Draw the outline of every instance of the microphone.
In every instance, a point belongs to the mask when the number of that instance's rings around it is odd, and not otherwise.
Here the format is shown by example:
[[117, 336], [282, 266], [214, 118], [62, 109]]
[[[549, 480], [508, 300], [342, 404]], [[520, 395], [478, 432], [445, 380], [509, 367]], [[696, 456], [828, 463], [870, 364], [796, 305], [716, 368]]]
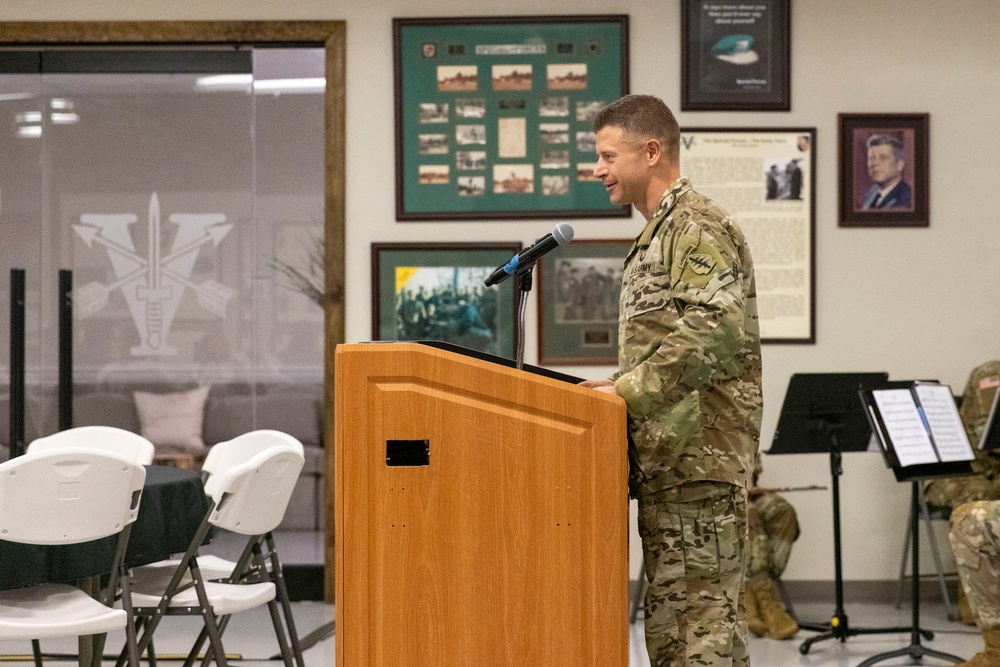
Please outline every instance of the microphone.
[[514, 275], [520, 275], [530, 270], [539, 258], [561, 245], [569, 243], [574, 238], [574, 230], [568, 223], [558, 223], [552, 232], [539, 239], [533, 244], [516, 255], [508, 262], [494, 270], [484, 282], [487, 287], [500, 283]]

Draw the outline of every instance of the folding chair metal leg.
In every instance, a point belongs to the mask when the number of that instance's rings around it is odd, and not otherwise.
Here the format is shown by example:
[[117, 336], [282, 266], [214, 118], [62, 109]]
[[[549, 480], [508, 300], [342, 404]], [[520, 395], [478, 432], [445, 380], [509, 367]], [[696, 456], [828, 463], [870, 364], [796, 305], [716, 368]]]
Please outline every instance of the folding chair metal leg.
[[[122, 607], [127, 614], [126, 631], [126, 644], [125, 649], [128, 654], [128, 660], [130, 667], [139, 667], [139, 657], [135, 616], [131, 598], [131, 583], [127, 571], [123, 565], [119, 578], [119, 584], [121, 588], [121, 599]], [[101, 667], [103, 655], [103, 647], [104, 643], [102, 640], [100, 650], [95, 651], [95, 667]]]
[[221, 634], [217, 625], [215, 615], [208, 599], [202, 575], [195, 559], [191, 563], [190, 571], [201, 608], [205, 629], [207, 631], [212, 652], [215, 654], [215, 661], [218, 667], [227, 667], [227, 662], [221, 640]]
[[40, 642], [36, 639], [31, 640], [33, 653], [34, 663], [36, 667], [43, 667], [42, 659], [41, 655]]
[[[197, 656], [201, 651], [208, 636], [207, 629], [203, 627], [195, 641], [185, 662], [183, 667], [191, 667], [197, 658]], [[225, 616], [216, 619], [220, 635], [224, 634], [227, 625], [231, 616]], [[207, 667], [211, 663], [213, 654], [210, 646], [205, 652], [202, 662], [202, 667]]]
[[278, 608], [278, 604], [275, 599], [268, 603], [268, 607], [278, 643], [281, 656], [284, 663], [285, 667], [293, 667], [292, 655], [287, 641], [285, 636], [283, 623]]
[[[192, 667], [203, 647], [205, 642], [208, 638], [208, 634], [207, 627], [203, 626], [190, 651], [182, 667]], [[216, 617], [216, 624], [219, 630], [220, 637], [224, 632], [229, 620], [230, 616]], [[207, 667], [211, 662], [213, 658], [213, 653], [210, 646], [205, 651], [202, 661], [202, 667]]]
[[923, 484], [921, 481], [921, 492], [919, 496], [920, 509], [924, 519], [926, 527], [926, 531], [931, 549], [932, 555], [934, 561], [939, 585], [943, 601], [946, 607], [947, 616], [950, 620], [954, 620], [955, 618], [947, 588], [944, 575], [944, 571], [935, 533], [932, 520], [923, 491]]
[[283, 571], [271, 533], [268, 533], [265, 538], [272, 566], [272, 577], [277, 589], [277, 597], [282, 609], [290, 643], [297, 667], [305, 667], [301, 645], [293, 617], [285, 580], [283, 575]]

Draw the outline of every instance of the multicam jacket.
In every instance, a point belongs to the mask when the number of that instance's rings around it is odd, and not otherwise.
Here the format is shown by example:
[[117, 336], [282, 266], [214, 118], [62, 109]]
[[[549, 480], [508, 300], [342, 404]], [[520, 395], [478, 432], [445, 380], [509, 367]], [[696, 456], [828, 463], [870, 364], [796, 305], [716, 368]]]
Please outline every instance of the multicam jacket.
[[712, 480], [748, 487], [757, 453], [762, 412], [761, 358], [753, 263], [743, 233], [724, 210], [692, 189], [690, 182], [683, 178], [673, 182], [627, 256], [620, 300], [619, 331], [619, 371], [614, 377], [616, 390], [628, 406], [633, 495], [642, 495], [693, 481]]

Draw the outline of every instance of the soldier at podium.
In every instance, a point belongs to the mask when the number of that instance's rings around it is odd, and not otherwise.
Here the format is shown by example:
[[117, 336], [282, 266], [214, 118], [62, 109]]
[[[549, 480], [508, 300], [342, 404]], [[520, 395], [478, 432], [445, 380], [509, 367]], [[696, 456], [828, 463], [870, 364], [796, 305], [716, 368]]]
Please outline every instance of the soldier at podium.
[[745, 567], [747, 544], [747, 492], [757, 452], [762, 409], [760, 349], [753, 264], [745, 236], [729, 214], [695, 190], [679, 172], [680, 130], [672, 113], [662, 101], [652, 96], [629, 95], [601, 109], [594, 121], [598, 162], [593, 174], [603, 182], [613, 204], [633, 205], [647, 221], [627, 256], [619, 304], [619, 370], [612, 378], [583, 384], [621, 396], [628, 407], [632, 493], [639, 502], [639, 523], [648, 587], [645, 602], [646, 647], [653, 667], [749, 665], [745, 600]]

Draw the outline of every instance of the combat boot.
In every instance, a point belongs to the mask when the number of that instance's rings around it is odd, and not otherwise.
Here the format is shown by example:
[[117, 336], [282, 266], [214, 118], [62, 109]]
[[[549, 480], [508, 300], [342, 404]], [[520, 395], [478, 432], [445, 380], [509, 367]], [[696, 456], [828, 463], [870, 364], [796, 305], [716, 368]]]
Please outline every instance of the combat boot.
[[983, 651], [976, 654], [973, 658], [954, 667], [997, 667], [1000, 663], [1000, 629], [983, 629], [982, 634], [984, 639], [985, 647]]
[[755, 591], [752, 586], [748, 583], [745, 593], [745, 602], [748, 628], [755, 636], [762, 637], [767, 634], [767, 626], [760, 614], [758, 601]]
[[756, 597], [759, 613], [766, 626], [768, 636], [774, 639], [782, 640], [791, 638], [798, 632], [799, 627], [796, 621], [789, 615], [786, 607], [777, 589], [776, 582], [767, 575], [757, 575], [752, 582]]

